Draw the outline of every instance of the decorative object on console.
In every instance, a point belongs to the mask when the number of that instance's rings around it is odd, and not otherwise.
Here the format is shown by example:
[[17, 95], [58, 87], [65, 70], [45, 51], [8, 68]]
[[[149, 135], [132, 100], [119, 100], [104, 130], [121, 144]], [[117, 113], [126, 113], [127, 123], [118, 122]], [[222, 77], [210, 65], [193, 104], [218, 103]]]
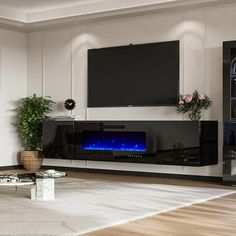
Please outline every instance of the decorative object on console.
[[178, 113], [182, 113], [183, 114], [188, 113], [190, 120], [200, 120], [201, 118], [201, 112], [204, 108], [205, 110], [208, 109], [212, 104], [212, 102], [208, 96], [206, 95], [198, 94], [200, 93], [196, 90], [191, 94], [186, 94], [180, 95], [180, 99], [176, 109]]
[[21, 152], [21, 160], [24, 168], [30, 171], [37, 171], [41, 167], [43, 160], [41, 149], [42, 127], [42, 122], [49, 119], [48, 114], [51, 110], [51, 106], [54, 102], [48, 96], [47, 98], [43, 97], [38, 97], [34, 93], [33, 96], [27, 97], [20, 100], [20, 104], [16, 110], [17, 115], [16, 116], [16, 120], [14, 124], [18, 130], [20, 136], [22, 140], [26, 150]]
[[65, 109], [71, 111], [71, 117], [72, 115], [72, 110], [75, 108], [76, 104], [74, 100], [70, 98], [71, 99], [66, 99], [66, 102], [65, 100], [64, 105]]

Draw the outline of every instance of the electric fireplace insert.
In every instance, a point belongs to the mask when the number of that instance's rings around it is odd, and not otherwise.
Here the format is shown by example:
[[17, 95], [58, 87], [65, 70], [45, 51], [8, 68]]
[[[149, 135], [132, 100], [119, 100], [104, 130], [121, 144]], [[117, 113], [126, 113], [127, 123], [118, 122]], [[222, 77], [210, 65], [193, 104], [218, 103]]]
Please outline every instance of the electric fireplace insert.
[[82, 149], [85, 150], [92, 150], [111, 151], [115, 151], [136, 152], [146, 152], [146, 137], [145, 132], [136, 132], [104, 131], [84, 131], [82, 134]]

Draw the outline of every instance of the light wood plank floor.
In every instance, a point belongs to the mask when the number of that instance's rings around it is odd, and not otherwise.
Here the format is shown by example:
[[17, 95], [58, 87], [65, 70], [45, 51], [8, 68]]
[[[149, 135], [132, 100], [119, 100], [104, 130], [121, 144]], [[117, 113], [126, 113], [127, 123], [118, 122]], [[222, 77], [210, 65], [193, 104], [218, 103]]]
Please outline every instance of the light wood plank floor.
[[132, 222], [112, 227], [86, 234], [84, 236], [156, 236], [236, 236], [236, 194], [228, 196], [213, 200], [172, 211]]
[[[236, 193], [230, 195], [205, 202], [182, 208], [169, 212], [123, 224], [92, 232], [84, 235], [85, 236], [236, 236]], [[216, 183], [200, 181], [173, 179], [129, 176], [96, 174], [75, 172], [68, 172], [68, 176], [77, 178], [88, 179], [110, 179], [131, 182], [154, 183], [187, 186], [195, 186], [204, 187], [236, 189], [235, 187], [224, 186], [220, 183]], [[9, 171], [1, 171], [0, 173], [25, 172], [21, 170], [13, 170]]]

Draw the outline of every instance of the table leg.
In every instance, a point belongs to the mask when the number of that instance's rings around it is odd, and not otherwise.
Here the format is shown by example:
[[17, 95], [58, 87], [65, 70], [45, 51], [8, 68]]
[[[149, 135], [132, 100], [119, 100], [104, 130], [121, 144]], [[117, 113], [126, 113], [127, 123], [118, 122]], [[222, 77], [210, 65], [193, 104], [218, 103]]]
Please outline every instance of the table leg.
[[[32, 196], [31, 199], [46, 201], [49, 200], [54, 200], [55, 194], [55, 182], [53, 178], [48, 178], [50, 179], [36, 179], [36, 186], [34, 191], [32, 188], [31, 192]], [[34, 197], [33, 195], [35, 195], [35, 199]], [[34, 192], [35, 190], [35, 194]]]

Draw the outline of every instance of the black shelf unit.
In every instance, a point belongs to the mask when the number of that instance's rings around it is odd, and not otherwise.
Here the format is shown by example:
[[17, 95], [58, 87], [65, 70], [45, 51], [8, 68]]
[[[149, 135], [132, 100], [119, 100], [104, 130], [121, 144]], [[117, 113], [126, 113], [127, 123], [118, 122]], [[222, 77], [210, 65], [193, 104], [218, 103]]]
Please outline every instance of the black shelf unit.
[[[199, 166], [214, 165], [218, 163], [218, 121], [52, 121], [43, 122], [43, 153], [45, 158], [62, 159], [119, 162], [167, 165], [194, 166]], [[113, 132], [117, 133], [134, 132], [141, 132], [145, 133], [145, 140], [146, 150], [142, 152], [134, 151], [116, 151], [94, 150], [86, 150], [83, 148], [86, 132]]]
[[224, 122], [229, 122], [236, 121], [236, 41], [226, 41], [228, 42], [223, 42], [223, 118]]
[[223, 180], [225, 184], [236, 184], [236, 143], [235, 139], [236, 131], [236, 41], [227, 41], [223, 43], [223, 110], [224, 132], [223, 159]]

